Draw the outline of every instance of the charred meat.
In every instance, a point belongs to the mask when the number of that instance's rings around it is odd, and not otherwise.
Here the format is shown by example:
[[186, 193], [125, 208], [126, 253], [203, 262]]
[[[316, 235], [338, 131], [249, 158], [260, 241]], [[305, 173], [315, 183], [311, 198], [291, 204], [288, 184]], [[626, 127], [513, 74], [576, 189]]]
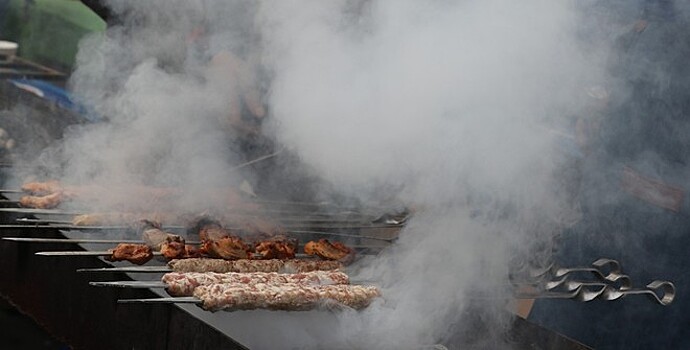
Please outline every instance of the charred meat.
[[175, 236], [180, 239], [178, 240], [173, 239], [172, 240], [170, 236], [161, 246], [160, 252], [165, 258], [170, 259], [185, 258], [187, 253], [186, 249], [187, 245], [185, 245], [184, 240], [180, 236]]
[[254, 251], [261, 256], [262, 259], [294, 259], [298, 248], [298, 244], [296, 239], [289, 238], [283, 235], [278, 235], [258, 242], [255, 244]]
[[214, 258], [220, 258], [228, 260], [249, 259], [252, 257], [251, 247], [238, 237], [227, 236], [222, 238], [214, 240], [202, 240], [201, 253]]
[[321, 239], [318, 241], [311, 241], [306, 244], [304, 248], [306, 254], [311, 255], [315, 255], [321, 257], [322, 259], [340, 261], [346, 263], [351, 262], [354, 257], [354, 250], [339, 242], [331, 242], [326, 239]]
[[138, 244], [120, 243], [116, 248], [109, 250], [111, 256], [107, 257], [106, 260], [115, 262], [116, 261], [128, 261], [137, 265], [141, 265], [147, 262], [153, 258], [153, 251], [149, 246], [142, 244]]

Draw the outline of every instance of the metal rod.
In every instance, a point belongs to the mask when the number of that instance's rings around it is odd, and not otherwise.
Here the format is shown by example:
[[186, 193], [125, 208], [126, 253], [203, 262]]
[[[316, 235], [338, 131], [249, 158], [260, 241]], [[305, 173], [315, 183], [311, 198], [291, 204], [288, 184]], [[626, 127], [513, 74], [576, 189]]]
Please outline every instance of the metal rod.
[[353, 234], [348, 234], [332, 232], [315, 231], [295, 230], [290, 230], [286, 233], [299, 234], [304, 234], [325, 235], [342, 237], [355, 238], [368, 239], [384, 241], [389, 242], [396, 240], [398, 238], [385, 238], [370, 236], [359, 235]]
[[268, 159], [272, 158], [282, 153], [285, 149], [286, 148], [282, 148], [282, 149], [270, 154], [262, 156], [252, 160], [246, 162], [231, 168], [230, 171], [235, 171], [243, 168], [252, 164], [254, 164], [262, 161]]
[[0, 208], [0, 212], [10, 212], [15, 213], [32, 214], [55, 215], [78, 215], [83, 214], [77, 212], [65, 211], [54, 209], [45, 209], [23, 208]]
[[23, 223], [40, 224], [57, 224], [73, 226], [72, 221], [64, 220], [56, 220], [44, 219], [22, 218], [17, 218], [16, 221], [19, 222]]
[[[286, 225], [281, 226], [285, 228], [299, 228], [319, 225], [318, 227], [339, 229], [382, 228], [401, 228], [403, 224], [375, 224], [363, 221], [341, 220], [337, 220], [325, 218], [321, 218], [317, 219], [313, 218], [304, 219], [300, 218], [289, 218], [283, 219], [277, 218], [277, 221], [287, 223]], [[78, 228], [84, 227], [99, 228], [104, 226], [89, 226], [73, 225], [72, 221], [62, 220], [23, 218], [17, 218], [16, 221], [29, 224], [35, 224], [42, 225], [55, 224]], [[178, 225], [162, 225], [166, 228], [184, 228], [184, 226]], [[125, 228], [128, 226], [124, 225], [119, 225], [107, 226], [110, 227], [120, 227]], [[300, 224], [312, 224], [308, 226], [302, 225], [295, 225], [295, 223]], [[342, 224], [352, 223], [352, 225], [342, 225]], [[228, 228], [231, 229], [241, 229], [239, 228]]]
[[[166, 288], [169, 286], [165, 283], [160, 281], [91, 281], [88, 285], [99, 287], [105, 287], [128, 288], [137, 289], [160, 288]], [[350, 285], [369, 285], [374, 284], [367, 281], [351, 281]]]
[[96, 268], [84, 268], [76, 270], [78, 272], [103, 273], [121, 272], [126, 273], [162, 273], [173, 272], [173, 270], [166, 266], [125, 266], [123, 267], [118, 267]]
[[160, 303], [167, 304], [175, 303], [200, 304], [204, 302], [194, 297], [174, 297], [170, 298], [161, 298], [139, 299], [121, 299], [116, 302], [124, 304], [127, 303], [135, 303], [156, 304], [162, 304]]
[[[44, 256], [110, 256], [114, 253], [107, 251], [42, 251], [40, 252], [36, 252], [35, 255]], [[295, 258], [300, 259], [315, 259], [316, 257], [312, 255], [302, 254], [295, 254]], [[163, 254], [158, 251], [154, 251], [151, 253], [155, 256], [160, 256]], [[259, 254], [254, 254], [254, 258], [260, 258], [263, 257]]]
[[[20, 225], [0, 225], [0, 230], [4, 230], [25, 229], [32, 229], [30, 230], [38, 229], [61, 230], [66, 230], [79, 229], [82, 227], [63, 226], [41, 225], [32, 225], [22, 224]], [[81, 229], [89, 229], [89, 227], [84, 227]], [[91, 229], [95, 229], [92, 226]]]
[[149, 288], [167, 288], [168, 286], [167, 284], [160, 281], [104, 281], [102, 282], [89, 282], [89, 285], [99, 287], [109, 287], [146, 289]]
[[[43, 251], [41, 252], [36, 252], [35, 255], [42, 256], [111, 256], [113, 252], [103, 251]], [[163, 254], [155, 251], [151, 253], [155, 256], [160, 256]]]
[[[70, 225], [68, 221], [50, 220], [40, 220], [34, 219], [20, 218], [16, 221], [21, 222], [35, 224], [44, 224], [30, 227], [39, 227], [60, 229], [71, 230], [69, 229], [82, 230], [87, 230], [91, 229], [96, 230], [106, 229], [110, 230], [121, 229], [127, 229], [127, 226], [80, 226]], [[391, 242], [398, 238], [386, 238], [354, 234], [350, 234], [335, 232], [304, 230], [297, 230], [291, 229], [296, 227], [284, 226], [282, 228], [290, 229], [287, 233], [325, 235], [378, 240]], [[347, 229], [375, 229], [398, 228], [398, 226], [386, 225], [373, 225], [369, 226], [360, 226], [342, 227], [338, 226], [328, 227], [322, 227], [342, 230]], [[163, 229], [184, 229], [184, 226], [165, 226], [164, 224]], [[13, 225], [7, 228], [18, 228], [27, 227], [28, 225]], [[67, 224], [63, 226], [53, 226], [45, 225], [50, 223]], [[240, 228], [227, 228], [231, 230]], [[0, 225], [0, 229], [2, 229], [4, 225]], [[301, 228], [304, 226], [300, 226], [296, 228]]]
[[140, 240], [128, 240], [124, 239], [120, 240], [109, 239], [111, 240], [101, 239], [79, 239], [57, 238], [35, 238], [13, 237], [4, 237], [1, 239], [16, 242], [41, 243], [82, 243], [105, 244], [132, 243], [132, 244], [145, 243]]
[[[145, 242], [141, 240], [113, 239], [82, 239], [60, 238], [37, 238], [15, 237], [2, 237], [3, 240], [18, 242], [39, 243], [78, 243], [101, 244], [115, 244], [122, 243], [141, 244], [145, 244]], [[192, 241], [188, 242], [185, 242], [186, 244], [195, 245], [201, 244], [199, 242]]]

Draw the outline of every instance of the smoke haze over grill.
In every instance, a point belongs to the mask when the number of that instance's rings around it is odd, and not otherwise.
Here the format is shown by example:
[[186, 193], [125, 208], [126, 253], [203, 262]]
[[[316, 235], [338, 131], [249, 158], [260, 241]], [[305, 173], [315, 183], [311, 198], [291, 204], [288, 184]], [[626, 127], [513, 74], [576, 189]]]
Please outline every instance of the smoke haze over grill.
[[[506, 296], [509, 267], [549, 259], [552, 236], [579, 216], [559, 175], [565, 159], [555, 149], [556, 129], [590, 104], [585, 89], [600, 85], [605, 75], [599, 47], [583, 47], [578, 29], [582, 19], [574, 1], [527, 0], [449, 1], [273, 1], [142, 1], [111, 1], [111, 7], [123, 22], [82, 42], [77, 69], [70, 83], [76, 95], [108, 121], [71, 130], [60, 147], [49, 151], [41, 158], [50, 173], [69, 183], [136, 184], [182, 187], [191, 192], [175, 209], [194, 210], [210, 203], [193, 195], [199, 187], [237, 185], [242, 178], [230, 168], [242, 160], [218, 122], [232, 106], [233, 87], [206, 66], [206, 59], [218, 49], [234, 50], [263, 69], [267, 86], [265, 100], [269, 113], [263, 130], [297, 154], [302, 162], [324, 179], [332, 190], [367, 202], [393, 198], [415, 209], [415, 215], [394, 245], [379, 256], [358, 263], [354, 279], [379, 281], [385, 300], [362, 311], [325, 315], [319, 313], [247, 312], [209, 315], [193, 310], [250, 347], [269, 348], [276, 344], [287, 347], [415, 348], [449, 339], [456, 328], [467, 328], [469, 310], [478, 310], [497, 337], [470, 341], [479, 348], [507, 346], [499, 340], [510, 319], [503, 299], [479, 298], [488, 293]], [[200, 24], [210, 32], [206, 47], [196, 47], [187, 37]], [[136, 193], [117, 193], [113, 197], [137, 198]], [[113, 204], [106, 197], [101, 206]]]
[[[303, 160], [320, 171], [325, 178], [344, 191], [375, 198], [380, 187], [400, 189], [401, 199], [419, 210], [394, 247], [362, 269], [361, 277], [382, 281], [385, 304], [341, 320], [340, 334], [349, 346], [382, 348], [431, 344], [448, 336], [448, 332], [476, 321], [466, 310], [479, 308], [498, 335], [508, 325], [501, 300], [482, 300], [478, 295], [505, 295], [509, 263], [514, 265], [547, 257], [550, 237], [578, 215], [554, 176], [562, 156], [554, 152], [553, 135], [549, 130], [585, 107], [584, 89], [597, 84], [602, 75], [597, 55], [586, 57], [577, 36], [578, 13], [570, 2], [525, 1], [435, 2], [396, 1], [352, 2], [287, 1], [261, 7], [265, 61], [274, 75], [269, 99], [274, 118], [270, 128], [279, 140], [298, 151]], [[498, 337], [473, 343], [480, 348], [501, 346]]]

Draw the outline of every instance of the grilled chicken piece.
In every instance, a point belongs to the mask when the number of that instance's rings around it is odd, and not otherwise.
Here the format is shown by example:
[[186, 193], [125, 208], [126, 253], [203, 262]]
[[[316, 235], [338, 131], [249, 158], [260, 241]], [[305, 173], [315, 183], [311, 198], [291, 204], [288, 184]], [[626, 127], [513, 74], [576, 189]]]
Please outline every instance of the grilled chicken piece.
[[217, 240], [202, 240], [201, 253], [216, 258], [220, 258], [228, 260], [247, 259], [252, 258], [251, 247], [245, 243], [238, 237], [233, 237], [227, 236]]
[[298, 248], [298, 243], [296, 239], [292, 239], [282, 235], [278, 235], [256, 243], [254, 249], [256, 253], [260, 254], [263, 259], [294, 259]]
[[19, 202], [21, 206], [27, 208], [48, 209], [52, 209], [56, 207], [62, 202], [63, 196], [61, 192], [57, 192], [48, 195], [42, 196], [25, 196], [21, 197]]
[[111, 261], [125, 261], [125, 260], [138, 265], [141, 265], [147, 262], [153, 258], [153, 251], [148, 245], [138, 244], [120, 243], [116, 248], [109, 250], [112, 256], [106, 257], [106, 260]]
[[[169, 259], [173, 259], [184, 258], [186, 255], [186, 246], [183, 239], [177, 235], [176, 237], [181, 240], [176, 240], [172, 237], [168, 237], [168, 238], [161, 246], [160, 251], [165, 258]], [[176, 235], [172, 235], [170, 236], [174, 236]]]
[[335, 260], [348, 264], [354, 259], [354, 250], [339, 242], [330, 242], [326, 239], [321, 239], [318, 241], [311, 241], [306, 244], [304, 248], [306, 254], [311, 255], [315, 255], [327, 260]]

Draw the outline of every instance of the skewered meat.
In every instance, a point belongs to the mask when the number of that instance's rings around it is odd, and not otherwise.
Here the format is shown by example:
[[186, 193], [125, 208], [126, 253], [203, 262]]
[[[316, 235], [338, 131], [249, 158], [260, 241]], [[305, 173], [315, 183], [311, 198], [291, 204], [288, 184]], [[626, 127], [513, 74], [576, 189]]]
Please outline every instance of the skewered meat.
[[203, 240], [202, 243], [201, 249], [202, 254], [206, 254], [211, 257], [216, 258], [220, 258], [228, 260], [247, 259], [252, 258], [251, 247], [242, 241], [240, 238], [236, 237], [227, 236], [216, 240]]
[[184, 240], [179, 236], [173, 235], [169, 235], [165, 242], [161, 244], [160, 252], [165, 258], [170, 259], [185, 258], [187, 255], [187, 249]]
[[278, 235], [256, 243], [254, 251], [264, 259], [294, 259], [298, 248], [297, 241], [298, 240], [289, 238], [283, 235]]
[[[133, 197], [145, 199], [147, 203], [164, 201], [184, 194], [184, 191], [178, 188], [131, 185], [117, 185], [109, 184], [105, 186], [96, 184], [76, 186], [66, 186], [55, 180], [43, 182], [28, 182], [21, 186], [21, 190], [33, 196], [43, 196], [62, 193], [63, 197], [54, 197], [57, 201], [53, 204], [53, 208], [66, 199], [77, 199], [83, 202], [99, 202], [107, 197], [110, 204], [118, 203], [131, 205]], [[237, 208], [254, 211], [259, 209], [258, 205], [244, 202], [237, 189], [230, 187], [224, 188], [210, 188], [200, 193], [202, 197], [209, 198], [209, 202], [228, 208]]]
[[171, 214], [161, 213], [132, 213], [112, 212], [110, 213], [95, 213], [78, 215], [73, 218], [72, 224], [76, 226], [104, 226], [127, 225], [131, 226], [135, 231], [139, 232], [146, 228], [151, 223], [155, 223], [155, 226], [160, 227], [160, 222], [169, 222], [174, 221], [175, 216]]
[[120, 224], [128, 221], [133, 218], [131, 214], [121, 213], [93, 213], [91, 214], [84, 214], [75, 216], [72, 221], [72, 224], [76, 226], [107, 226], [115, 224]]
[[53, 193], [66, 191], [75, 195], [93, 197], [109, 193], [121, 192], [132, 193], [140, 193], [144, 194], [148, 197], [159, 198], [179, 193], [180, 189], [165, 187], [141, 186], [138, 185], [118, 186], [107, 185], [109, 186], [94, 185], [70, 186], [65, 186], [56, 180], [51, 180], [44, 182], [27, 182], [21, 186], [21, 190], [28, 193], [38, 195], [44, 195]]
[[277, 285], [259, 283], [254, 285], [240, 284], [215, 284], [200, 286], [195, 289], [193, 295], [203, 302], [202, 307], [206, 310], [212, 311], [225, 310], [242, 310], [262, 308], [276, 310], [307, 310], [315, 308], [321, 303], [334, 303], [356, 309], [360, 309], [369, 305], [373, 299], [380, 296], [380, 291], [375, 286], [341, 285], [309, 286], [290, 283]]
[[204, 216], [199, 218], [190, 230], [193, 232], [197, 229], [201, 242], [200, 253], [215, 258], [219, 258], [231, 260], [244, 259], [248, 259], [252, 257], [251, 247], [238, 237], [231, 235], [230, 231], [222, 227], [220, 223], [208, 217]]
[[146, 244], [154, 250], [160, 251], [163, 256], [168, 259], [176, 259], [193, 257], [197, 257], [201, 256], [199, 250], [189, 245], [185, 245], [185, 240], [181, 236], [162, 231], [159, 223], [147, 220], [141, 220], [139, 223], [142, 232], [142, 236]]
[[90, 214], [84, 214], [75, 216], [72, 221], [72, 224], [76, 226], [105, 226], [116, 225], [133, 220], [139, 221], [134, 214], [124, 213], [94, 213]]
[[51, 194], [43, 196], [22, 196], [19, 202], [21, 206], [27, 208], [48, 209], [52, 209], [56, 207], [60, 204], [64, 197], [62, 192], [56, 192]]
[[201, 241], [212, 241], [219, 240], [231, 236], [230, 232], [224, 228], [218, 223], [213, 222], [205, 225], [199, 228], [198, 234]]
[[339, 242], [330, 242], [326, 239], [321, 239], [318, 241], [311, 241], [306, 244], [304, 248], [306, 254], [311, 255], [316, 255], [327, 260], [336, 260], [345, 263], [351, 262], [354, 258], [354, 250]]
[[346, 274], [339, 271], [317, 271], [313, 272], [290, 274], [268, 273], [259, 272], [251, 273], [176, 273], [176, 272], [165, 274], [162, 278], [162, 282], [167, 285], [167, 292], [172, 296], [192, 296], [194, 289], [202, 285], [207, 285], [221, 283], [258, 284], [258, 283], [273, 284], [289, 283], [309, 285], [318, 285], [349, 284], [349, 278]]
[[192, 258], [188, 259], [172, 260], [167, 264], [174, 272], [217, 272], [221, 273], [234, 272], [240, 272], [244, 273], [253, 272], [268, 272], [301, 273], [320, 270], [324, 271], [342, 268], [342, 264], [336, 261], [302, 260], [280, 260], [276, 259], [266, 260], [243, 260], [229, 261], [221, 259]]
[[41, 196], [58, 192], [62, 192], [62, 187], [58, 181], [54, 180], [51, 180], [46, 182], [30, 182], [26, 183], [21, 186], [21, 190], [30, 194], [35, 195]]
[[77, 199], [83, 202], [100, 202], [106, 197], [110, 203], [132, 204], [132, 197], [146, 198], [147, 202], [156, 201], [160, 201], [166, 198], [179, 194], [180, 190], [169, 188], [161, 188], [145, 186], [114, 186], [110, 185], [106, 186], [96, 185], [72, 186], [65, 186], [54, 180], [52, 181], [27, 183], [22, 186], [22, 190], [31, 194], [44, 196], [61, 193], [63, 196], [55, 197], [56, 201], [53, 205], [53, 207], [57, 206], [61, 202], [68, 199]]
[[138, 265], [142, 265], [152, 259], [153, 255], [153, 251], [149, 246], [142, 244], [138, 244], [120, 243], [113, 249], [109, 250], [112, 256], [106, 257], [106, 260], [111, 261], [125, 261], [125, 260]]

